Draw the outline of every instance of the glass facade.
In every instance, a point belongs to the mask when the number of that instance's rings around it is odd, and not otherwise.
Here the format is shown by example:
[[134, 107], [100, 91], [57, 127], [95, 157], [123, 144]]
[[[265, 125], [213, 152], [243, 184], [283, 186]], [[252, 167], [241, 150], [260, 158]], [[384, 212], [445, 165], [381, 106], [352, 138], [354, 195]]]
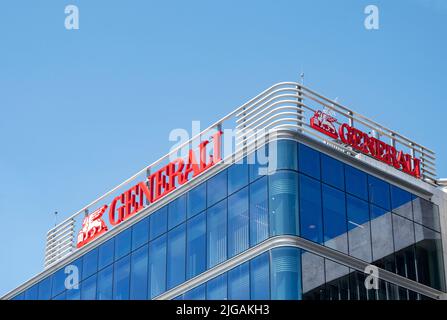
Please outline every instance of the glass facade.
[[[65, 289], [66, 275], [63, 268], [17, 295], [16, 299], [152, 299], [274, 236], [293, 235], [359, 259], [444, 292], [445, 286], [438, 206], [429, 201], [302, 144], [289, 140], [279, 140], [275, 147], [278, 157], [277, 168], [264, 175], [258, 173], [259, 164], [247, 164], [246, 159], [225, 169], [84, 255], [74, 262], [79, 271], [79, 289]], [[283, 247], [270, 250], [182, 294], [179, 299], [423, 299], [421, 295], [380, 280], [380, 289], [366, 292], [362, 288], [364, 274], [330, 260], [296, 248]], [[266, 146], [262, 152], [273, 153], [272, 146]]]

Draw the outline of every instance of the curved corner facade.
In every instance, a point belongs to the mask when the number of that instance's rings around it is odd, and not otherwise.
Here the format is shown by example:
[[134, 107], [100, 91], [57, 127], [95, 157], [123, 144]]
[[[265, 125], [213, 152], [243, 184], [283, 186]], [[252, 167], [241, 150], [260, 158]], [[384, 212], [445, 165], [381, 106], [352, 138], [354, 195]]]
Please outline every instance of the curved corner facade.
[[[221, 299], [361, 300], [406, 300], [443, 299], [446, 291], [444, 242], [446, 198], [443, 191], [432, 184], [406, 179], [403, 173], [346, 153], [325, 143], [308, 137], [299, 129], [286, 128], [278, 128], [279, 134], [229, 163], [221, 163], [182, 187], [174, 194], [161, 200], [157, 205], [146, 208], [133, 218], [119, 225], [94, 241], [57, 262], [29, 281], [4, 297], [8, 299], [117, 299]], [[67, 266], [78, 271], [78, 285], [67, 289]], [[372, 265], [378, 273], [378, 287], [368, 289], [366, 284]], [[274, 169], [262, 159], [275, 159]]]

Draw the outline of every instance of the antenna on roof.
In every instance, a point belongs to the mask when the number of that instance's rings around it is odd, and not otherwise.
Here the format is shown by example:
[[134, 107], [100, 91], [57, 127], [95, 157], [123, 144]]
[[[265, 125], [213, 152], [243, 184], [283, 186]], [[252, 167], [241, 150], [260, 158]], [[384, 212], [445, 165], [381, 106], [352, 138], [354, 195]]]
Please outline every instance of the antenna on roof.
[[54, 226], [58, 225], [57, 224], [57, 219], [58, 211], [55, 211], [54, 214], [55, 217]]
[[304, 85], [304, 76], [305, 76], [304, 72], [301, 72], [300, 76], [301, 84], [302, 85]]

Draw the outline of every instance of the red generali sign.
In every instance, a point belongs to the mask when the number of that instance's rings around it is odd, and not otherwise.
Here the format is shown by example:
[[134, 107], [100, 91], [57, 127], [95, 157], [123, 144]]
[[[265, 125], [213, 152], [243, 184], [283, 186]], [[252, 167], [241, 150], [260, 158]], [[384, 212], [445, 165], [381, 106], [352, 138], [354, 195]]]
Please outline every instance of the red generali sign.
[[[78, 234], [77, 248], [79, 248], [97, 237], [107, 231], [107, 226], [102, 218], [103, 214], [108, 212], [108, 219], [111, 225], [114, 226], [133, 216], [143, 209], [147, 203], [153, 203], [175, 190], [179, 186], [189, 181], [189, 179], [197, 176], [222, 160], [221, 153], [221, 144], [222, 132], [218, 130], [211, 138], [200, 143], [198, 147], [197, 153], [193, 150], [189, 150], [188, 157], [186, 161], [182, 158], [178, 158], [160, 169], [149, 176], [146, 181], [139, 182], [123, 193], [115, 197], [110, 204], [101, 207], [85, 217], [83, 221], [82, 228]], [[212, 154], [207, 155], [208, 145], [211, 139], [213, 145]]]
[[315, 129], [335, 139], [339, 139], [345, 144], [349, 145], [355, 150], [371, 156], [378, 160], [417, 178], [421, 178], [420, 165], [420, 159], [412, 157], [411, 155], [398, 150], [394, 147], [376, 138], [372, 137], [358, 129], [345, 123], [340, 125], [337, 131], [336, 124], [337, 119], [326, 113], [318, 110], [310, 120], [310, 126]]

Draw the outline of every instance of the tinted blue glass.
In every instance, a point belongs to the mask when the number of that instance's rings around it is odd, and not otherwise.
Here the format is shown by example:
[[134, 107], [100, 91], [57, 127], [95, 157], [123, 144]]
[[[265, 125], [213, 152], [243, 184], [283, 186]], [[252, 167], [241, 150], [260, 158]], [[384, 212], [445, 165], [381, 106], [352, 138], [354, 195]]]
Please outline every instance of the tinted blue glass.
[[370, 202], [387, 210], [390, 210], [390, 185], [386, 182], [382, 180], [369, 175], [368, 176], [369, 190], [369, 194]]
[[21, 293], [12, 298], [11, 300], [24, 300], [25, 296], [24, 292]]
[[202, 211], [206, 209], [206, 183], [202, 183], [202, 184], [189, 191], [187, 198], [188, 199], [187, 208], [187, 217], [189, 218]]
[[249, 164], [249, 173], [250, 183], [257, 179], [265, 175], [268, 171], [269, 160], [268, 155], [268, 144], [258, 149], [247, 157], [247, 161]]
[[207, 206], [209, 207], [213, 205], [227, 196], [227, 171], [225, 170], [210, 178], [207, 182]]
[[115, 261], [119, 260], [121, 258], [129, 253], [131, 249], [131, 228], [128, 228], [115, 236]]
[[140, 247], [148, 242], [149, 236], [149, 217], [147, 217], [142, 220], [136, 224], [132, 226], [132, 250], [134, 250]]
[[51, 298], [52, 280], [52, 276], [50, 276], [44, 279], [39, 282], [39, 288], [38, 299], [41, 300], [48, 300]]
[[246, 163], [237, 163], [235, 164], [234, 164], [228, 168], [228, 194], [231, 194], [239, 190], [244, 187], [248, 184], [249, 175], [248, 166]]
[[167, 266], [167, 287], [168, 289], [172, 288], [181, 283], [185, 281], [185, 270], [186, 248], [186, 228], [185, 224], [181, 224], [181, 225], [173, 229], [168, 233]]
[[152, 240], [159, 236], [167, 231], [167, 207], [165, 206], [150, 215], [150, 240]]
[[168, 229], [171, 229], [183, 222], [185, 221], [186, 217], [186, 194], [184, 194], [168, 204]]
[[235, 193], [228, 198], [228, 257], [232, 257], [240, 253], [249, 247], [249, 204], [248, 187], [246, 187]]
[[[414, 223], [410, 220], [393, 214], [392, 216], [393, 226], [393, 230], [395, 249], [396, 252], [411, 246], [415, 243], [415, 238]], [[408, 269], [404, 267], [403, 269]]]
[[320, 153], [317, 151], [302, 144], [299, 144], [299, 171], [317, 179], [320, 179]]
[[298, 146], [296, 142], [291, 140], [281, 140], [277, 141], [269, 142], [269, 151], [271, 156], [277, 155], [275, 161], [276, 159], [276, 169], [273, 165], [269, 169], [270, 172], [277, 170], [285, 169], [298, 170]]
[[187, 270], [186, 268], [187, 276], [187, 280], [203, 272], [206, 268], [206, 216], [204, 212], [191, 219], [187, 223]]
[[282, 248], [276, 248], [271, 251], [272, 266], [271, 267], [271, 300], [301, 300], [301, 268], [300, 249], [284, 247]]
[[109, 265], [114, 261], [114, 244], [115, 238], [113, 238], [99, 246], [98, 253], [98, 270], [100, 270]]
[[370, 204], [371, 225], [372, 247], [373, 257], [373, 261], [383, 258], [392, 254], [394, 250], [393, 237], [392, 223], [391, 218], [391, 214], [386, 210], [376, 206]]
[[149, 281], [150, 285], [149, 288], [150, 298], [153, 298], [166, 290], [166, 236], [164, 235], [149, 243]]
[[129, 255], [119, 260], [114, 263], [114, 270], [113, 293], [113, 300], [129, 300], [129, 288], [130, 280], [129, 282], [130, 272], [130, 257]]
[[206, 289], [206, 299], [209, 300], [226, 300], [227, 298], [227, 274], [225, 273], [207, 282]]
[[298, 194], [298, 175], [296, 172], [288, 171], [280, 171], [273, 175], [269, 176], [269, 216], [270, 234], [271, 236], [285, 234], [299, 235]]
[[55, 297], [54, 296], [53, 300], [66, 300], [66, 293], [65, 291]]
[[205, 300], [205, 284], [203, 284], [199, 286], [190, 290], [184, 294], [183, 299], [184, 300]]
[[207, 264], [209, 268], [210, 268], [227, 259], [227, 201], [225, 200], [218, 203], [212, 207], [207, 210]]
[[148, 246], [147, 244], [132, 253], [131, 258], [131, 265], [130, 288], [130, 300], [144, 300], [148, 298]]
[[368, 203], [353, 196], [347, 195], [347, 209], [348, 227], [349, 253], [353, 256], [368, 262], [372, 260], [371, 251], [371, 240], [369, 210]]
[[[83, 257], [81, 257], [77, 259], [70, 263], [70, 266], [74, 268], [77, 268], [78, 273], [79, 277], [79, 279], [82, 279], [83, 269]], [[71, 271], [67, 274], [71, 274], [73, 272]]]
[[80, 300], [81, 298], [81, 294], [80, 296], [81, 291], [78, 287], [78, 289], [74, 289], [75, 288], [71, 289], [67, 289], [66, 292], [66, 300]]
[[247, 262], [233, 269], [228, 272], [228, 300], [246, 300], [250, 299], [250, 286], [249, 267], [249, 263]]
[[368, 200], [367, 176], [367, 174], [359, 170], [348, 165], [345, 165], [345, 169], [346, 189], [347, 192], [357, 196], [358, 197], [365, 200]]
[[325, 245], [341, 252], [347, 253], [348, 249], [347, 242], [347, 220], [345, 202], [345, 193], [334, 188], [323, 184], [322, 186], [323, 204], [324, 240]]
[[345, 176], [344, 171], [344, 167], [343, 163], [335, 159], [324, 154], [321, 154], [322, 181], [330, 185], [339, 189], [344, 190], [345, 188], [345, 183], [344, 178]]
[[38, 298], [39, 284], [36, 284], [34, 285], [25, 291], [25, 300], [37, 300]]
[[97, 281], [97, 299], [100, 300], [111, 300], [113, 297], [112, 293], [113, 285], [113, 265], [111, 265], [98, 272]]
[[322, 219], [321, 196], [321, 185], [319, 181], [300, 174], [299, 181], [300, 179], [300, 214], [301, 232], [301, 236], [309, 240], [319, 243], [323, 243], [323, 224]]
[[250, 284], [251, 300], [266, 300], [270, 299], [270, 281], [269, 258], [269, 253], [267, 252], [249, 261], [250, 263]]
[[98, 253], [98, 249], [96, 248], [89, 252], [84, 255], [83, 260], [83, 267], [82, 280], [86, 279], [92, 275], [97, 272]]
[[81, 284], [81, 300], [95, 300], [96, 298], [96, 274], [95, 274], [90, 277], [84, 280]]
[[252, 246], [257, 244], [266, 239], [267, 239], [269, 230], [268, 220], [268, 196], [267, 177], [264, 177], [249, 185], [250, 193], [250, 245]]
[[400, 215], [409, 219], [413, 220], [413, 213], [411, 201], [411, 194], [408, 192], [395, 186], [391, 185], [391, 207], [392, 211]]
[[439, 207], [435, 204], [425, 199], [416, 196], [412, 196], [413, 202], [414, 221], [439, 232], [440, 230], [440, 226]]
[[65, 280], [67, 275], [65, 273], [65, 267], [64, 267], [60, 269], [53, 275], [53, 280], [52, 287], [53, 285], [52, 291], [52, 295], [53, 297], [58, 295], [63, 292], [66, 288], [65, 287]]

